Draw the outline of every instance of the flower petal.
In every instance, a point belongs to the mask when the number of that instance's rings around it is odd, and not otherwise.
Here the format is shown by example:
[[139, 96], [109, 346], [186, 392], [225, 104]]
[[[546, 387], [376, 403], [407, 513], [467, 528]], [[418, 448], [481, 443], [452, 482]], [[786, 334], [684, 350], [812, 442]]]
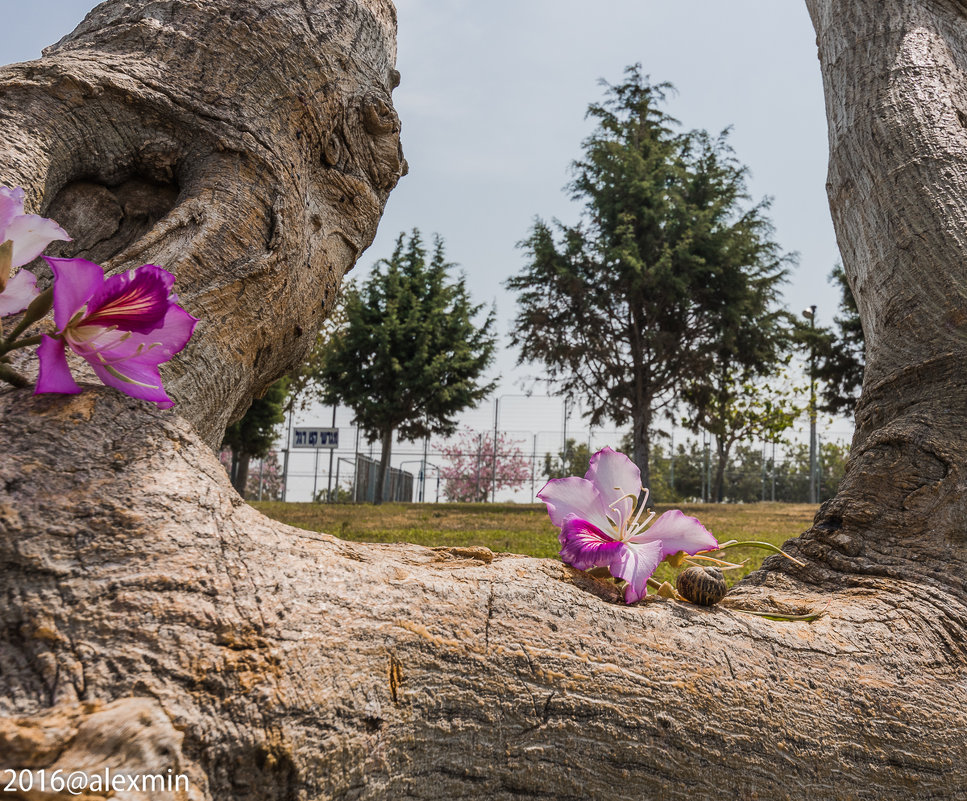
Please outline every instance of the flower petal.
[[76, 394], [81, 392], [81, 388], [74, 380], [67, 365], [64, 341], [44, 335], [37, 351], [39, 362], [39, 372], [34, 394], [51, 393]]
[[49, 257], [43, 257], [51, 267], [54, 273], [54, 319], [58, 331], [62, 331], [74, 316], [89, 300], [104, 282], [103, 269], [98, 265], [81, 258], [66, 259]]
[[11, 237], [5, 235], [6, 230], [12, 220], [18, 216], [23, 215], [24, 211], [24, 202], [25, 194], [23, 189], [19, 187], [12, 188], [4, 187], [0, 187], [0, 242], [5, 241]]
[[135, 270], [107, 278], [90, 299], [84, 325], [108, 327], [116, 326], [119, 330], [146, 333], [154, 330], [162, 323], [169, 306], [169, 293], [175, 277], [167, 271], [154, 265], [143, 265]]
[[112, 387], [131, 397], [156, 402], [161, 409], [171, 408], [174, 404], [164, 390], [157, 364], [150, 363], [134, 358], [112, 363], [99, 360], [96, 352], [92, 357], [86, 357], [94, 371], [104, 384]]
[[639, 600], [647, 594], [647, 581], [662, 560], [661, 543], [657, 542], [636, 543], [625, 542], [620, 544], [622, 548], [615, 553], [609, 568], [613, 576], [623, 579], [628, 582], [625, 591], [625, 601], [630, 604]]
[[631, 538], [632, 542], [641, 543], [658, 541], [661, 545], [661, 558], [683, 551], [690, 554], [703, 550], [716, 549], [719, 544], [715, 538], [697, 518], [687, 516], [679, 510], [670, 510], [661, 515], [647, 530]]
[[573, 516], [589, 522], [601, 531], [614, 532], [614, 526], [608, 519], [605, 506], [598, 491], [592, 482], [578, 477], [549, 480], [537, 494], [538, 498], [547, 504], [548, 513], [553, 524], [562, 529], [568, 518]]
[[75, 351], [90, 361], [92, 354], [98, 351], [101, 355], [100, 363], [108, 362], [113, 364], [133, 358], [145, 365], [156, 365], [169, 360], [184, 348], [193, 332], [198, 320], [178, 306], [172, 305], [167, 312], [161, 326], [147, 333], [108, 331], [97, 339], [74, 346]]
[[168, 307], [161, 326], [146, 334], [132, 334], [132, 342], [144, 342], [151, 347], [150, 357], [156, 364], [169, 360], [184, 348], [192, 335], [198, 320], [179, 306], [173, 304]]
[[20, 270], [13, 278], [8, 281], [5, 288], [0, 294], [0, 317], [16, 313], [25, 309], [39, 293], [36, 284], [36, 277], [27, 270]]
[[174, 404], [163, 388], [158, 365], [169, 360], [186, 345], [197, 322], [195, 318], [173, 303], [168, 310], [161, 326], [146, 334], [126, 333], [110, 347], [101, 349], [89, 348], [75, 348], [91, 365], [102, 382], [132, 397], [155, 402], [163, 409], [171, 408]]
[[559, 537], [562, 548], [559, 554], [564, 562], [580, 570], [584, 570], [597, 566], [610, 566], [617, 552], [624, 546], [621, 542], [614, 540], [588, 521], [575, 517], [571, 517], [563, 524]]
[[600, 495], [609, 515], [614, 519], [620, 531], [630, 518], [642, 490], [640, 470], [627, 456], [606, 446], [591, 457], [589, 469], [584, 478], [593, 483]]
[[70, 237], [55, 221], [36, 215], [21, 215], [13, 218], [6, 227], [5, 238], [13, 241], [12, 266], [17, 267], [28, 263], [39, 256], [50, 243], [55, 240], [71, 241]]

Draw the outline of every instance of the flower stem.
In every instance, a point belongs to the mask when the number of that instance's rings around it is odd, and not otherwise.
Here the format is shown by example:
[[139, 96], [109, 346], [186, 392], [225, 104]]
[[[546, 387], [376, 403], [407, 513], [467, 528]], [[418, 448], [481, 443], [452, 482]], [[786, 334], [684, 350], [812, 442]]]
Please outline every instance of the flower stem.
[[37, 336], [30, 337], [17, 341], [5, 341], [0, 344], [0, 356], [4, 355], [10, 351], [39, 344], [42, 340], [42, 335], [35, 335]]
[[683, 564], [696, 565], [697, 563], [691, 560], [699, 560], [711, 562], [724, 569], [735, 569], [744, 567], [746, 560], [741, 563], [733, 563], [711, 557], [701, 554], [696, 554], [683, 560]]
[[53, 302], [53, 288], [49, 287], [32, 300], [25, 311], [23, 317], [19, 323], [3, 341], [6, 344], [15, 341], [30, 325], [39, 320], [51, 310]]
[[805, 563], [782, 551], [779, 547], [767, 542], [755, 541], [730, 541], [716, 549], [708, 552], [720, 551], [735, 547], [758, 547], [766, 549], [782, 555], [789, 559], [799, 566], [804, 567]]
[[0, 379], [9, 383], [18, 388], [26, 388], [30, 386], [30, 381], [13, 368], [6, 364], [0, 363]]
[[788, 615], [779, 613], [760, 611], [729, 606], [730, 610], [778, 621], [798, 621], [811, 622], [817, 619], [824, 614], [825, 610], [818, 612], [799, 615]]

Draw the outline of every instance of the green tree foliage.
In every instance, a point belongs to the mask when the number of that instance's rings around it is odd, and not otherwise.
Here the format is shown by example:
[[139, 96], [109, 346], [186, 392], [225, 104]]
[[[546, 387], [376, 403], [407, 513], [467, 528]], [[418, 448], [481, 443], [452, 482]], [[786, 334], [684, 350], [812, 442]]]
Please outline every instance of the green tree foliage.
[[227, 428], [223, 440], [222, 447], [232, 450], [230, 475], [233, 485], [244, 497], [248, 482], [249, 464], [252, 457], [263, 458], [267, 456], [278, 436], [278, 426], [284, 419], [283, 409], [287, 391], [288, 379], [284, 378], [271, 385], [261, 397], [254, 400], [244, 416]]
[[583, 477], [589, 468], [591, 453], [586, 442], [578, 443], [574, 438], [567, 438], [564, 452], [550, 453], [545, 453], [544, 458], [543, 475], [548, 479], [557, 479], [572, 476]]
[[[723, 135], [713, 139], [703, 132], [676, 133], [676, 122], [660, 109], [670, 85], [652, 85], [632, 66], [620, 85], [608, 86], [605, 102], [589, 106], [588, 114], [598, 125], [583, 145], [583, 159], [574, 163], [571, 198], [584, 203], [583, 222], [573, 227], [537, 220], [523, 246], [529, 264], [506, 284], [518, 293], [519, 308], [512, 340], [520, 349], [520, 361], [544, 364], [550, 381], [563, 393], [581, 396], [588, 402], [592, 426], [609, 419], [619, 426], [631, 422], [633, 438], [632, 458], [641, 468], [644, 482], [649, 482], [650, 428], [657, 413], [689, 382], [708, 374], [721, 327], [770, 294], [750, 290], [750, 283], [782, 279], [782, 266], [761, 204], [745, 210], [745, 171], [736, 164]], [[738, 354], [745, 352], [738, 334], [728, 344]]]
[[[764, 455], [761, 446], [738, 444], [730, 455], [723, 476], [723, 501], [735, 503], [751, 503], [773, 499], [773, 485], [775, 489], [775, 501], [806, 504], [809, 494], [809, 450], [806, 444], [796, 443], [778, 448], [774, 464], [771, 444]], [[710, 451], [707, 455], [701, 443], [690, 440], [676, 445], [674, 458], [660, 445], [656, 445], [653, 453], [652, 502], [664, 504], [700, 502], [708, 491], [707, 474], [714, 471], [715, 455]], [[820, 502], [834, 496], [843, 477], [849, 452], [848, 446], [837, 442], [822, 442], [820, 448]]]
[[288, 392], [285, 405], [286, 413], [296, 408], [304, 410], [315, 402], [324, 402], [325, 388], [323, 381], [323, 372], [326, 356], [329, 351], [334, 337], [347, 326], [346, 297], [356, 289], [351, 279], [340, 284], [332, 309], [317, 334], [312, 347], [304, 362], [289, 375]]
[[419, 231], [414, 229], [407, 243], [405, 234], [400, 235], [391, 259], [378, 262], [362, 289], [346, 293], [346, 325], [335, 333], [319, 374], [325, 403], [342, 403], [353, 410], [356, 422], [365, 432], [369, 442], [380, 441], [382, 448], [378, 480], [380, 488], [385, 486], [394, 433], [410, 442], [434, 434], [451, 435], [456, 429], [455, 415], [483, 399], [495, 385], [481, 381], [483, 373], [492, 360], [496, 341], [493, 309], [479, 325], [475, 321], [483, 306], [471, 304], [463, 277], [451, 281], [442, 239], [436, 236], [429, 261]]
[[780, 384], [781, 372], [770, 381], [762, 379], [755, 380], [754, 375], [771, 365], [774, 370], [779, 366], [770, 358], [756, 365], [741, 366], [733, 362], [725, 362], [722, 371], [711, 373], [708, 392], [695, 410], [695, 417], [686, 418], [685, 425], [695, 431], [703, 429], [711, 433], [715, 443], [715, 465], [710, 497], [720, 502], [724, 499], [726, 491], [726, 474], [733, 446], [742, 440], [763, 439], [778, 441], [805, 409], [796, 402], [797, 390]]
[[834, 318], [834, 328], [822, 328], [816, 340], [817, 354], [815, 377], [822, 382], [820, 393], [822, 400], [818, 409], [831, 414], [852, 416], [861, 389], [865, 363], [865, 342], [858, 309], [842, 265], [837, 264], [828, 278], [840, 288], [839, 314]]
[[[776, 460], [775, 471], [776, 501], [785, 502], [807, 502], [809, 495], [809, 448], [807, 444], [799, 443], [785, 449], [784, 458]], [[819, 492], [819, 499], [821, 503], [834, 497], [845, 473], [845, 467], [849, 452], [848, 446], [838, 442], [821, 442], [818, 455], [820, 475]], [[772, 462], [770, 458], [766, 464], [767, 481], [771, 483]]]
[[692, 202], [706, 210], [704, 247], [697, 248], [701, 262], [717, 266], [712, 290], [702, 303], [710, 330], [704, 353], [704, 367], [685, 378], [681, 394], [691, 413], [684, 423], [694, 431], [707, 430], [715, 439], [716, 465], [711, 497], [721, 501], [725, 492], [724, 478], [732, 447], [740, 440], [778, 435], [792, 425], [801, 410], [793, 401], [793, 392], [779, 387], [774, 380], [787, 362], [793, 335], [793, 321], [780, 304], [780, 287], [787, 277], [787, 264], [794, 260], [774, 243], [772, 223], [765, 217], [769, 201], [764, 201], [743, 212], [738, 210], [748, 198], [745, 187], [746, 169], [737, 162], [722, 135], [714, 141], [703, 133], [694, 136], [695, 166], [689, 177]]

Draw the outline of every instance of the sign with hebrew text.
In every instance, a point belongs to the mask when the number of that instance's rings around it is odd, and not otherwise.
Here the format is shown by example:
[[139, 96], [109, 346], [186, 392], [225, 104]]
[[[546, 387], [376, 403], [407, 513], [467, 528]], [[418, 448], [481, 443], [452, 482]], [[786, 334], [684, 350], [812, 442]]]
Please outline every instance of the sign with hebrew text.
[[295, 428], [293, 431], [293, 437], [292, 448], [324, 448], [333, 449], [338, 448], [338, 436], [339, 432], [338, 428]]

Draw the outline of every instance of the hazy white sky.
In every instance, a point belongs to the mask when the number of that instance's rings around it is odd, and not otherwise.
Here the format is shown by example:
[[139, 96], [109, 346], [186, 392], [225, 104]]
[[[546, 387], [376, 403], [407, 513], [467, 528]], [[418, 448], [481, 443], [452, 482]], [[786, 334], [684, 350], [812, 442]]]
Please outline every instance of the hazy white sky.
[[[639, 62], [654, 82], [671, 81], [678, 90], [666, 107], [687, 128], [704, 128], [714, 133], [732, 126], [730, 141], [740, 161], [750, 168], [749, 188], [754, 199], [772, 196], [776, 238], [784, 250], [798, 252], [801, 259], [784, 294], [793, 312], [816, 303], [820, 323], [830, 323], [839, 299], [825, 279], [838, 258], [825, 192], [828, 140], [814, 31], [801, 0], [516, 0], [398, 0], [400, 85], [393, 98], [403, 125], [403, 148], [411, 170], [392, 194], [375, 241], [351, 274], [364, 276], [374, 261], [389, 254], [399, 232], [415, 227], [445, 237], [448, 256], [465, 271], [474, 300], [497, 305], [501, 337], [505, 340], [514, 314], [514, 299], [501, 284], [522, 267], [522, 255], [515, 245], [526, 236], [535, 216], [575, 222], [579, 211], [562, 190], [569, 177], [568, 164], [580, 155], [580, 142], [591, 130], [584, 118], [586, 106], [602, 97], [599, 79], [618, 82], [626, 66]], [[30, 4], [6, 0], [8, 11], [2, 33], [5, 62], [38, 58], [41, 49], [70, 31], [93, 5], [92, 0], [42, 0]], [[493, 371], [502, 375], [499, 393], [517, 393], [528, 371], [514, 367], [515, 354], [505, 350]]]

